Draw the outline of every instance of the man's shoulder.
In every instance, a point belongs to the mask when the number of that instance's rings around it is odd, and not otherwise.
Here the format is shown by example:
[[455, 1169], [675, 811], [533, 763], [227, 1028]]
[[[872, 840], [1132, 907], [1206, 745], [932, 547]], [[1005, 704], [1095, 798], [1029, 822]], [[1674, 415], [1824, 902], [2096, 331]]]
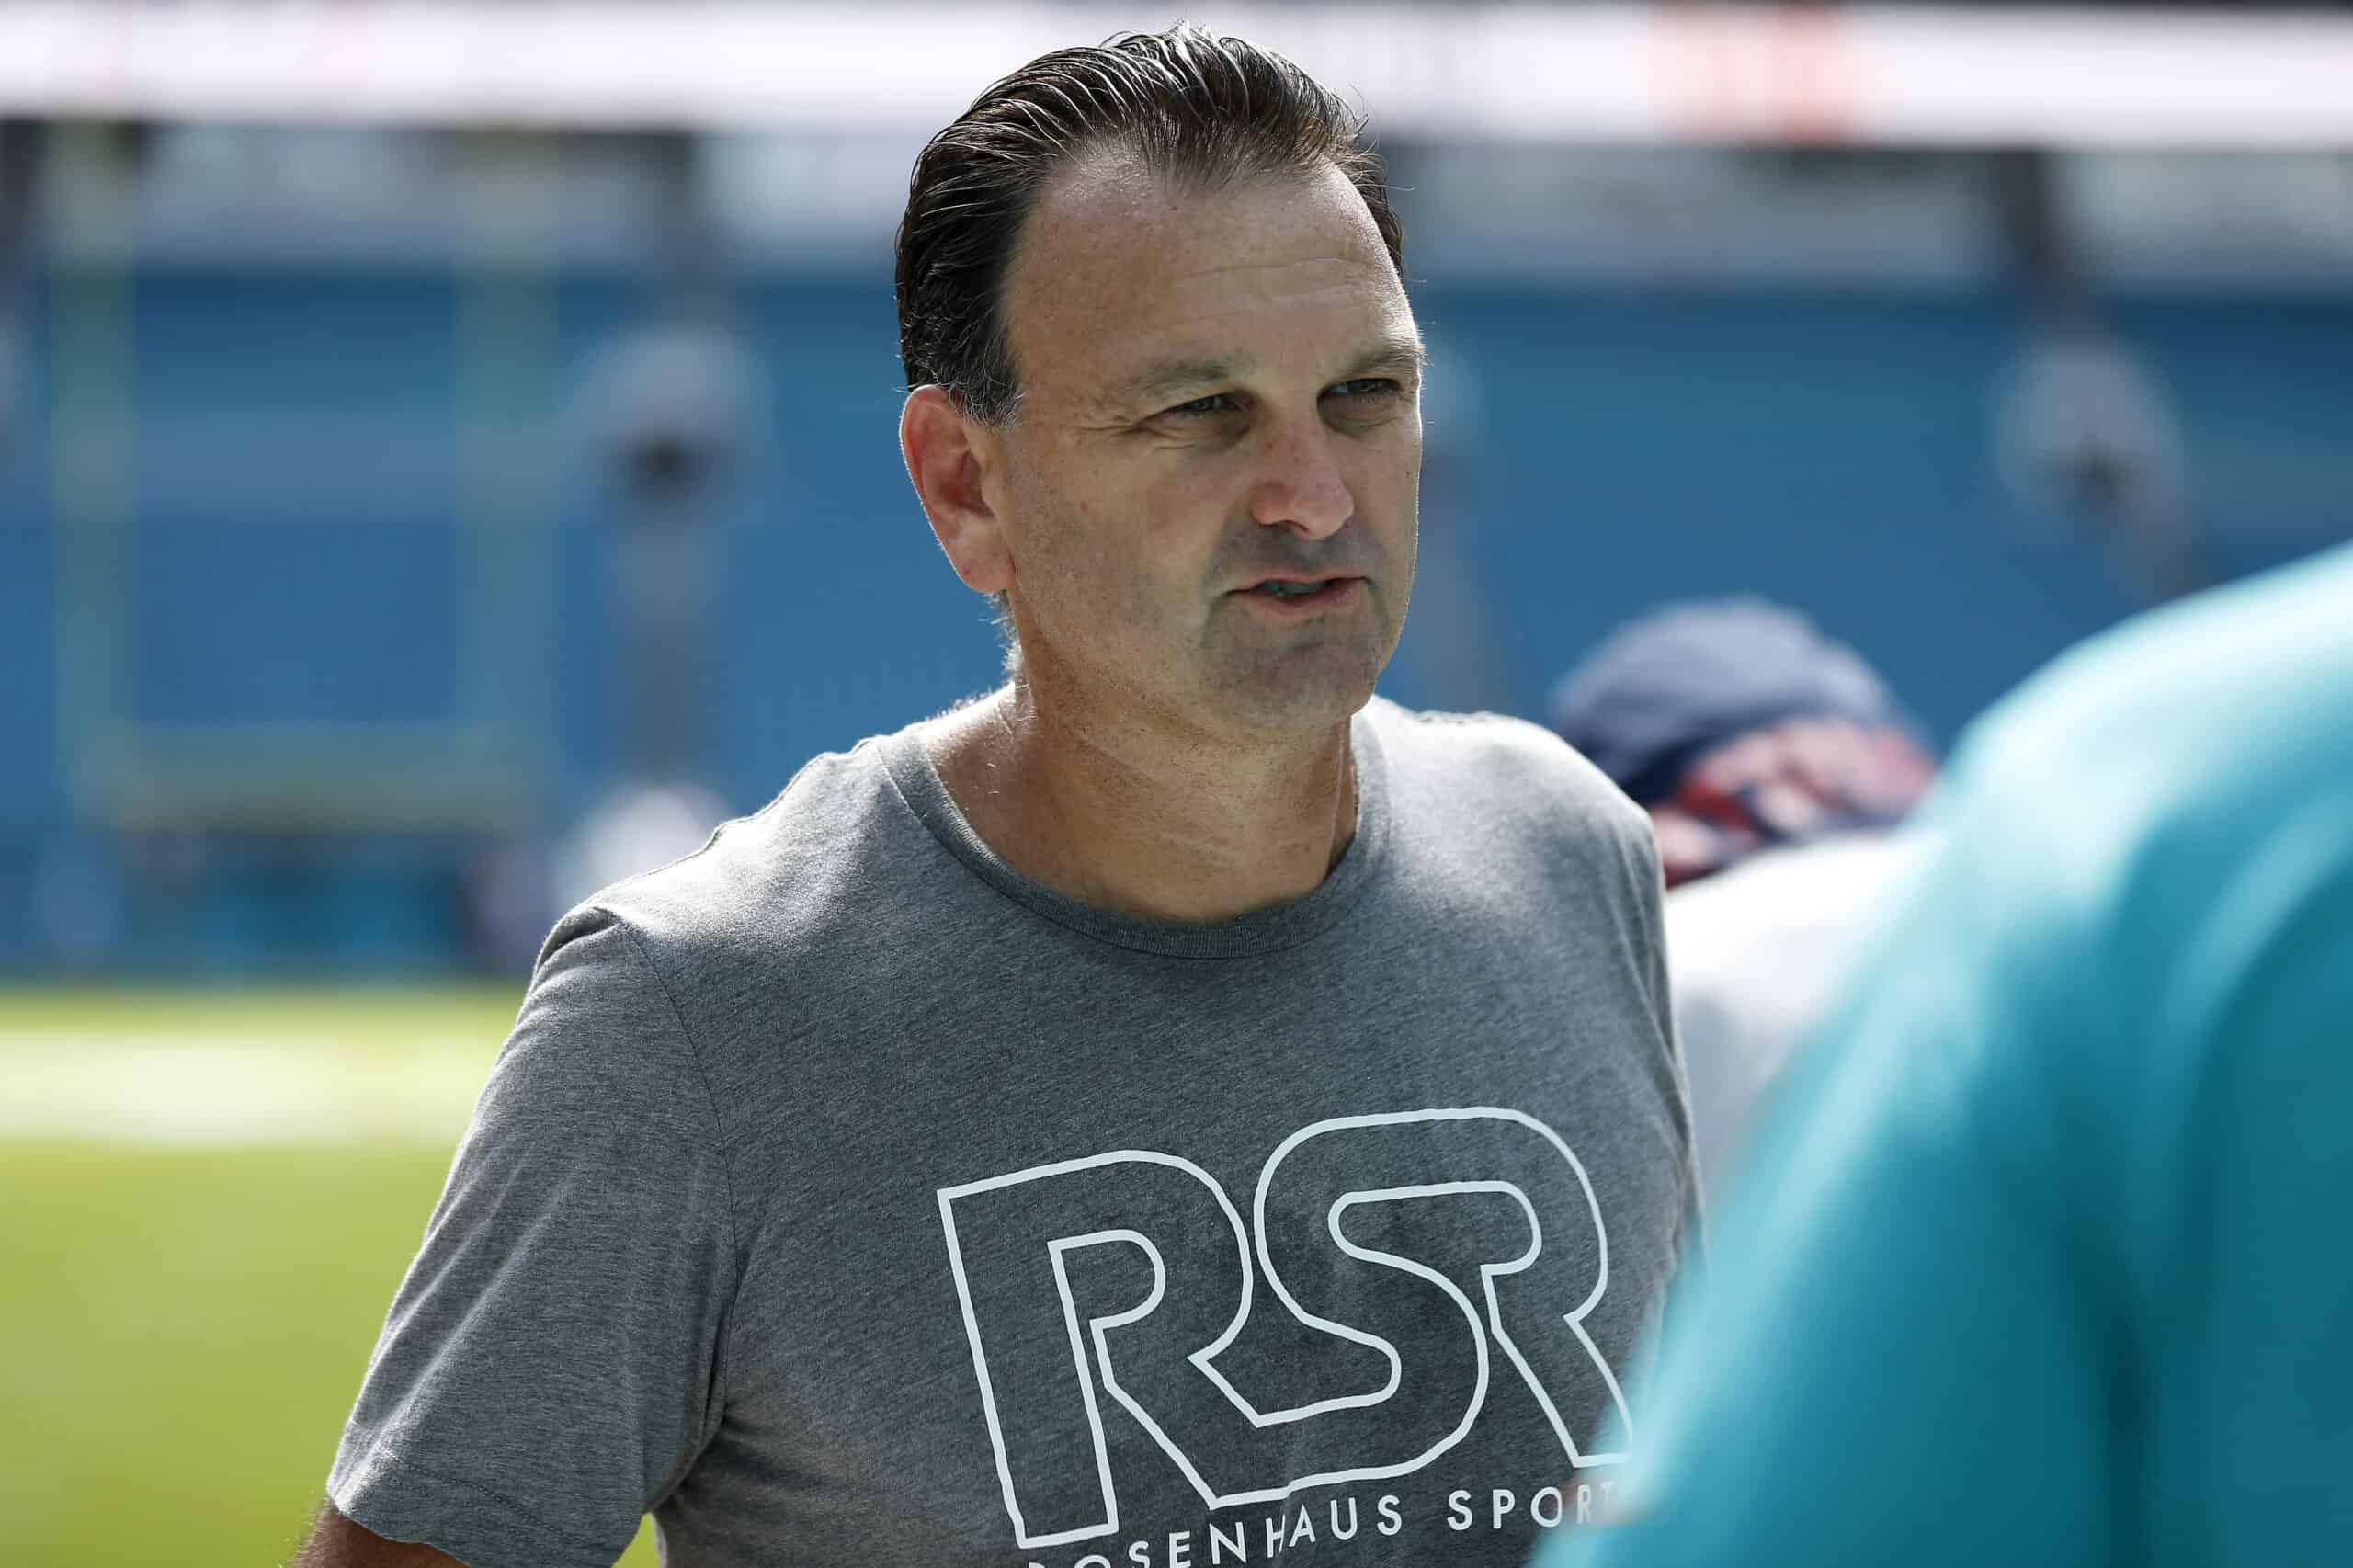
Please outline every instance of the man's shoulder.
[[656, 952], [718, 955], [756, 946], [768, 948], [801, 937], [852, 903], [849, 892], [878, 868], [904, 861], [904, 836], [920, 828], [908, 819], [879, 752], [886, 740], [876, 737], [846, 751], [814, 756], [761, 810], [721, 824], [699, 850], [606, 887], [586, 899], [581, 907], [599, 911], [631, 929], [642, 945]]
[[2343, 760], [2353, 743], [2353, 648], [2344, 606], [2353, 602], [2353, 546], [2204, 595], [2138, 619], [2065, 654], [1971, 729], [1949, 771], [1974, 855], [1990, 858], [2063, 906], [2119, 913], [2156, 908], [2174, 893], [2179, 904], [2206, 907], [2282, 835], [2304, 835], [2303, 863], [2343, 862], [2353, 846], [2312, 824], [2342, 818], [2347, 798], [2342, 787]]
[[1449, 800], [1458, 811], [1554, 823], [1580, 823], [1616, 835], [1650, 836], [1645, 816], [1601, 770], [1549, 728], [1521, 718], [1494, 712], [1412, 710], [1381, 698], [1365, 710], [1397, 784]]
[[[2353, 649], [2341, 608], [2353, 595], [2353, 547], [2147, 615], [2065, 655], [1972, 728], [1927, 811], [1938, 845], [1906, 897], [1888, 967], [1938, 985], [1971, 1007], [2016, 1020], [2006, 1032], [1982, 1031], [2023, 1062], [2072, 1063], [2106, 1083], [2183, 1081], [2154, 1067], [2168, 1053], [2256, 1050], [2244, 1014], [2268, 993], [2320, 972], [2308, 961], [2353, 929], [2353, 794], [2342, 787], [2342, 759], [2353, 746]], [[2043, 1046], [2056, 1038], [2076, 1042], [2063, 1053]]]
[[2346, 605], [2353, 602], [2353, 545], [2143, 614], [2063, 654], [1972, 727], [1962, 759], [1993, 786], [2040, 797], [2060, 790], [2118, 784], [2109, 812], [2132, 825], [2200, 796], [2234, 802], [2255, 818], [2269, 812], [2253, 798], [2273, 788], [2297, 792], [2340, 787], [2353, 698], [2353, 637], [2346, 633]]

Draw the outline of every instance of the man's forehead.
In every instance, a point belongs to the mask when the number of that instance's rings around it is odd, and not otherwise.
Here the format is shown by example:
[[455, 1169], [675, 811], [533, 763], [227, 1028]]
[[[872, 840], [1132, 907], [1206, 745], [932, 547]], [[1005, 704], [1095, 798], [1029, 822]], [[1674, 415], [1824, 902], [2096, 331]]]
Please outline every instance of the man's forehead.
[[1312, 346], [1340, 357], [1413, 334], [1411, 318], [1381, 238], [1360, 198], [1336, 168], [1205, 192], [1188, 191], [1131, 165], [1089, 163], [1056, 180], [1033, 210], [1007, 290], [1008, 328], [1027, 381], [1061, 368], [1097, 384], [1166, 376], [1173, 368], [1240, 369], [1237, 359]]
[[1315, 171], [1259, 176], [1209, 189], [1189, 188], [1128, 158], [1099, 155], [1076, 160], [1041, 190], [1025, 223], [1015, 260], [1014, 281], [1047, 301], [1094, 293], [1133, 300], [1139, 290], [1181, 306], [1188, 296], [1209, 299], [1239, 290], [1293, 294], [1368, 278], [1393, 278], [1381, 238], [1362, 199], [1338, 169], [1327, 165]]

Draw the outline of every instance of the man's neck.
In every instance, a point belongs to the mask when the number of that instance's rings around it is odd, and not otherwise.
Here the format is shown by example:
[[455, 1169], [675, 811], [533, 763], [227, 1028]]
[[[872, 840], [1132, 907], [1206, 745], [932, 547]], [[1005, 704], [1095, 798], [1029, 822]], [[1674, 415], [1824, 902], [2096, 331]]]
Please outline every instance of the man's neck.
[[1094, 726], [1039, 702], [1027, 686], [1016, 684], [942, 718], [924, 738], [945, 785], [972, 826], [999, 857], [1025, 875], [1063, 894], [1117, 913], [1176, 924], [1211, 924], [1313, 891], [1338, 862], [1355, 834], [1358, 795], [1347, 722], [1302, 744], [1237, 747], [1161, 734], [1141, 725]]

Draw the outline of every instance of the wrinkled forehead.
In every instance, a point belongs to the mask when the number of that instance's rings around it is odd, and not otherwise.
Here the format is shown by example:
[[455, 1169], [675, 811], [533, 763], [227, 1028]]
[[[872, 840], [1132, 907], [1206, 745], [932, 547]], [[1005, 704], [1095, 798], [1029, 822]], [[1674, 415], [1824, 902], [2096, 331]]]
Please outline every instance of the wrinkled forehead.
[[1075, 162], [1048, 187], [1032, 209], [1009, 268], [1004, 303], [1006, 339], [1027, 398], [1093, 398], [1130, 375], [1139, 364], [1175, 357], [1213, 360], [1344, 357], [1370, 340], [1412, 335], [1411, 312], [1377, 227], [1358, 193], [1337, 168], [1240, 181], [1222, 189], [1195, 190], [1152, 173], [1131, 158], [1106, 156]]

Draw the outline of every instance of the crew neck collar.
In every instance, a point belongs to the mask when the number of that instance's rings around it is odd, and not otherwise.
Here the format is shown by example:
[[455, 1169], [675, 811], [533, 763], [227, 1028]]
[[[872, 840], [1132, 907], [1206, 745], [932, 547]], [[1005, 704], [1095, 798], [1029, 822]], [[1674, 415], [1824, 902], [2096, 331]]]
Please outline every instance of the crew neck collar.
[[1352, 719], [1350, 734], [1357, 795], [1356, 833], [1337, 863], [1316, 887], [1303, 895], [1211, 924], [1176, 924], [1120, 914], [1063, 894], [1026, 876], [1002, 858], [970, 824], [932, 763], [916, 725], [881, 739], [881, 758], [905, 805], [946, 850], [996, 891], [1040, 916], [1090, 938], [1119, 948], [1180, 958], [1229, 959], [1263, 955], [1309, 941], [1346, 917], [1363, 898], [1385, 859], [1390, 825], [1390, 800], [1385, 762], [1372, 717], [1378, 697]]

